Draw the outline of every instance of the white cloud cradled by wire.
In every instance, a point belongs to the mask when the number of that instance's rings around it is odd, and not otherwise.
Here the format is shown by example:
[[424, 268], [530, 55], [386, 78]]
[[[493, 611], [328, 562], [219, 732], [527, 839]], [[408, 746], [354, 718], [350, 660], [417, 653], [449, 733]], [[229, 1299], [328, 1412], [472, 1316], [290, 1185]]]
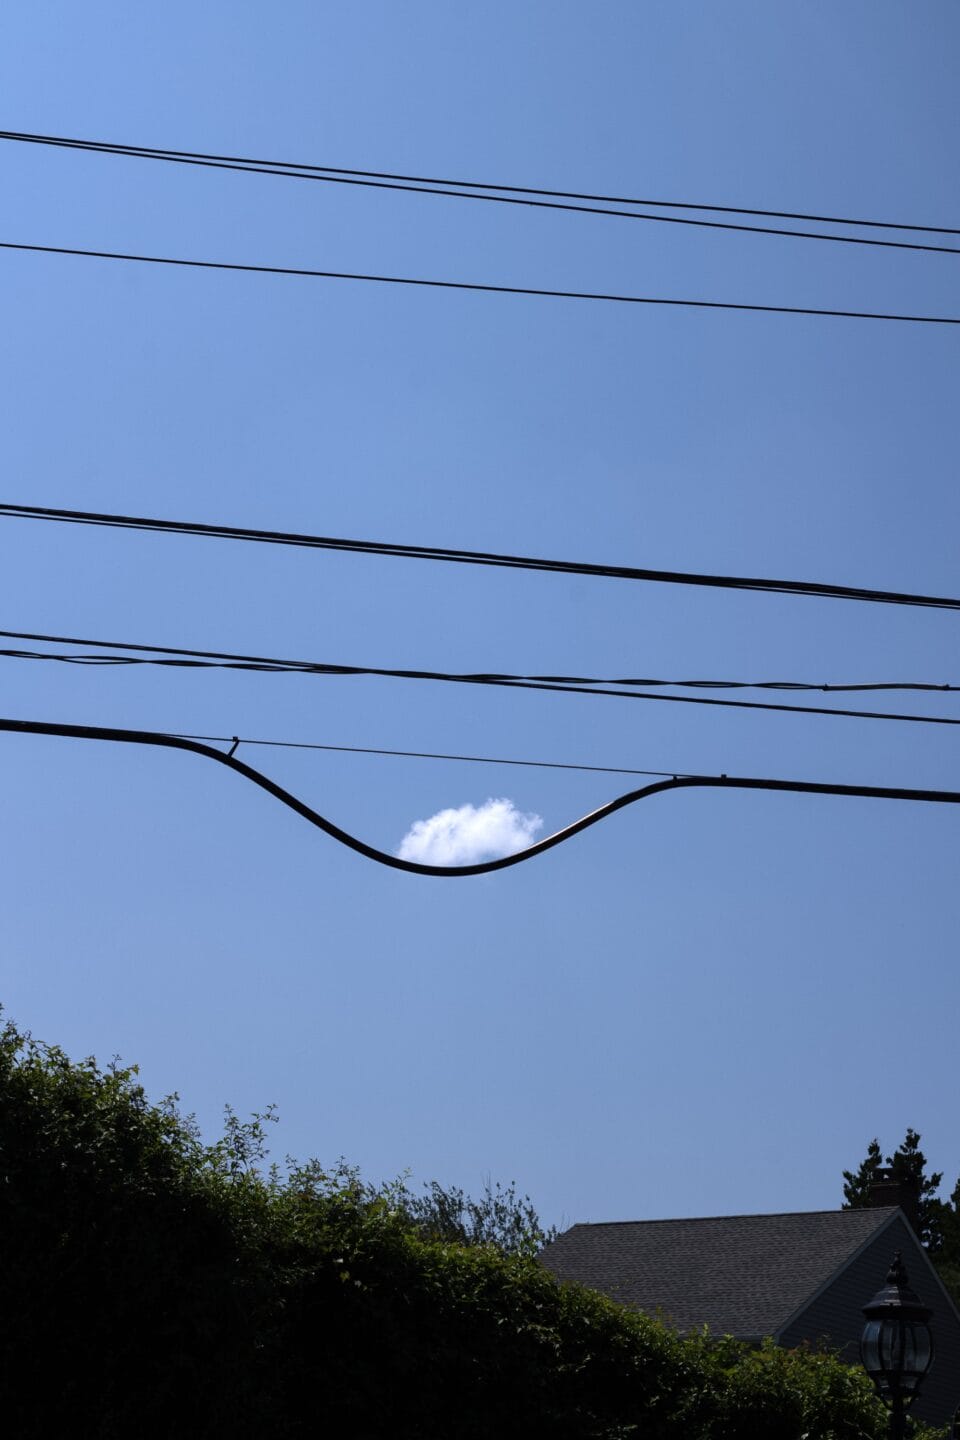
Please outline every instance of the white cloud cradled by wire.
[[479, 806], [468, 804], [439, 811], [429, 819], [415, 821], [403, 839], [396, 853], [400, 859], [435, 865], [465, 865], [513, 854], [528, 847], [544, 823], [537, 814], [524, 814], [507, 798], [490, 798]]

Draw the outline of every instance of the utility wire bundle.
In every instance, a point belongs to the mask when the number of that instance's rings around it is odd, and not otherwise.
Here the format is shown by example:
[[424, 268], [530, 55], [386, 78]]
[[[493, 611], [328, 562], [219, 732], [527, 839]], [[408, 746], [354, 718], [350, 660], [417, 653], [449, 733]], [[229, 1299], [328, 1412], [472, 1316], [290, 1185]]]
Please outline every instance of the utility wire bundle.
[[[0, 140], [84, 153], [322, 182], [583, 214], [774, 236], [960, 255], [960, 246], [875, 235], [878, 230], [930, 235], [960, 235], [960, 228], [901, 222], [891, 222], [684, 201], [648, 200], [468, 181], [441, 181], [428, 177], [276, 161], [5, 130], [0, 132]], [[435, 289], [648, 306], [659, 306], [944, 325], [960, 325], [960, 317], [726, 301], [514, 285], [193, 258], [3, 240], [0, 249], [195, 269], [339, 280]], [[703, 218], [707, 213], [841, 225], [858, 233], [841, 234]]]
[[206, 538], [223, 539], [346, 552], [622, 580], [652, 582], [944, 609], [960, 611], [960, 597], [947, 597], [809, 581], [686, 572], [448, 548], [326, 536], [120, 514], [25, 505], [0, 501], [0, 518], [20, 518]]
[[[0, 638], [50, 645], [80, 646], [100, 653], [69, 653], [9, 648], [0, 649], [0, 657], [88, 665], [152, 665], [170, 667], [296, 673], [330, 677], [369, 677], [475, 685], [800, 714], [923, 724], [959, 725], [960, 718], [946, 716], [657, 693], [665, 689], [729, 690], [734, 689], [822, 693], [900, 691], [951, 693], [960, 689], [955, 683], [923, 681], [811, 682], [794, 680], [666, 679], [659, 677], [601, 677], [577, 675], [514, 674], [501, 672], [465, 673], [409, 668], [365, 666], [42, 633], [0, 630]], [[99, 512], [78, 511], [1, 502], [0, 516], [213, 539], [226, 539], [585, 576], [694, 585], [927, 608], [960, 609], [960, 599], [810, 582], [664, 571], [414, 545], [404, 545]]]
[[748, 216], [847, 226], [855, 230], [881, 230], [960, 237], [960, 228], [860, 219], [685, 201], [679, 202], [450, 179], [244, 157], [0, 130], [0, 140], [83, 151], [89, 153], [320, 182], [566, 212], [830, 242], [960, 255], [960, 247], [859, 234], [847, 235], [741, 223], [654, 212], [662, 210]]
[[960, 718], [897, 712], [884, 712], [707, 697], [653, 693], [634, 687], [753, 688], [796, 691], [846, 691], [909, 690], [957, 692], [960, 686], [919, 682], [882, 682], [823, 685], [792, 681], [747, 682], [726, 680], [679, 681], [625, 677], [610, 680], [571, 676], [541, 676], [498, 673], [459, 673], [417, 669], [405, 669], [298, 660], [24, 632], [0, 631], [0, 637], [47, 643], [97, 647], [101, 650], [147, 652], [132, 655], [59, 653], [7, 648], [0, 649], [0, 657], [85, 665], [122, 666], [145, 665], [194, 669], [225, 669], [335, 677], [366, 677], [501, 687], [511, 689], [653, 701], [800, 714], [943, 725], [960, 725]]
[[[482, 874], [527, 860], [640, 799], [673, 788], [700, 786], [960, 803], [960, 793], [740, 777], [687, 775], [615, 767], [302, 742], [232, 738], [229, 752], [212, 749], [209, 742], [228, 743], [226, 738], [0, 719], [0, 730], [13, 733], [66, 736], [189, 750], [229, 766], [337, 840], [374, 861], [414, 873], [436, 875]], [[654, 783], [620, 797], [518, 854], [476, 865], [444, 867], [399, 860], [353, 837], [235, 756], [241, 744], [654, 776]], [[664, 201], [278, 161], [1, 130], [0, 140], [106, 156], [543, 210], [796, 239], [943, 254], [960, 254], [960, 246], [911, 237], [958, 237], [960, 228], [683, 201]], [[907, 680], [828, 683], [786, 680], [679, 679], [455, 672], [351, 665], [6, 630], [0, 636], [34, 645], [83, 647], [82, 652], [4, 646], [0, 658], [108, 666], [137, 665], [427, 681], [907, 723], [960, 725], [957, 717], [664, 693], [673, 689], [847, 692], [886, 691], [957, 692], [958, 684]], [[685, 585], [960, 611], [960, 598], [761, 577], [714, 575], [275, 531], [129, 515], [22, 505], [0, 502], [0, 518], [21, 518], [159, 533], [602, 578]], [[960, 317], [889, 313], [555, 289], [200, 259], [0, 241], [0, 249], [210, 270], [348, 280], [440, 289], [621, 303], [949, 325], [960, 325]], [[755, 223], [759, 219], [843, 227], [849, 233]]]

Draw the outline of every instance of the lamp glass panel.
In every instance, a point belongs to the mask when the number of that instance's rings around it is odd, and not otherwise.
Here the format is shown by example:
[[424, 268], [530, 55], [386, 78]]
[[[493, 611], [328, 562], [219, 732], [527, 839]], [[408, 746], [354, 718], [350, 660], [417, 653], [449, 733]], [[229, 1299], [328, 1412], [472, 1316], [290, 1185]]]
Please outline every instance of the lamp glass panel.
[[880, 1322], [880, 1330], [879, 1343], [881, 1366], [886, 1373], [892, 1375], [899, 1374], [903, 1367], [904, 1336], [902, 1323], [898, 1320], [890, 1318]]
[[900, 1394], [906, 1404], [912, 1399], [932, 1362], [932, 1340], [929, 1327], [922, 1321], [908, 1319], [901, 1315], [888, 1315], [881, 1319], [873, 1318], [866, 1323], [861, 1338], [861, 1361], [877, 1386], [880, 1396], [888, 1401], [894, 1394]]
[[879, 1342], [880, 1336], [881, 1321], [876, 1319], [867, 1320], [861, 1339], [861, 1355], [863, 1366], [870, 1375], [879, 1374], [883, 1367], [881, 1362]]
[[910, 1321], [905, 1324], [905, 1340], [903, 1364], [904, 1372], [918, 1380], [924, 1376], [932, 1361], [932, 1343], [930, 1329], [923, 1321]]

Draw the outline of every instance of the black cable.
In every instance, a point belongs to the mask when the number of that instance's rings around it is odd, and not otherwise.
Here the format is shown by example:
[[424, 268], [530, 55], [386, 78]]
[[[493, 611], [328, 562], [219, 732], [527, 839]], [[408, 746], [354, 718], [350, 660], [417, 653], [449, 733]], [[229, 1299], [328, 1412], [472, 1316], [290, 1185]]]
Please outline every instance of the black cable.
[[[503, 673], [455, 674], [432, 672], [391, 671], [381, 672], [408, 678], [437, 678], [482, 682], [542, 682], [567, 688], [606, 686], [706, 689], [745, 689], [775, 691], [831, 693], [893, 691], [916, 691], [928, 693], [960, 693], [960, 685], [920, 682], [816, 683], [791, 681], [676, 680], [646, 677], [591, 677], [575, 675], [520, 675]], [[166, 659], [111, 655], [64, 654], [0, 648], [0, 657], [59, 661], [65, 663], [95, 666], [150, 664], [180, 666], [187, 668], [234, 668], [268, 672], [338, 674], [375, 673], [319, 663], [268, 659]], [[77, 641], [63, 643], [106, 644], [98, 641]], [[17, 633], [0, 631], [0, 635], [9, 636]], [[50, 643], [55, 643], [56, 637], [50, 637]]]
[[[121, 157], [154, 160], [190, 166], [416, 194], [421, 194], [526, 207], [728, 231], [926, 252], [960, 254], [959, 247], [783, 228], [616, 209], [606, 206], [530, 198], [534, 192], [519, 194], [480, 193], [481, 189], [508, 188], [472, 186], [468, 189], [444, 188], [457, 182], [424, 182], [403, 183], [394, 179], [354, 178], [342, 173], [322, 173], [322, 168], [289, 165], [282, 162], [231, 160], [197, 152], [183, 152], [32, 135], [0, 130], [0, 140], [20, 141]], [[688, 209], [702, 209], [706, 207], [683, 206]]]
[[94, 141], [26, 132], [0, 131], [0, 139], [144, 158], [192, 161], [230, 168], [266, 167], [270, 173], [302, 173], [302, 178], [344, 176], [400, 182], [417, 186], [442, 186], [465, 190], [493, 191], [522, 196], [539, 196], [612, 205], [625, 205], [743, 215], [922, 233], [960, 235], [960, 228], [858, 219], [848, 217], [735, 206], [624, 197], [532, 187], [373, 171], [180, 150], [158, 147], [140, 147], [116, 142]]
[[642, 296], [600, 292], [590, 292], [348, 272], [338, 272], [306, 268], [224, 262], [12, 242], [0, 242], [0, 249], [27, 252], [124, 261], [196, 269], [331, 279], [438, 289], [641, 305], [704, 309], [944, 325], [960, 325], [960, 317], [950, 317], [805, 307]]
[[372, 747], [349, 746], [303, 742], [283, 741], [231, 736], [211, 736], [176, 732], [180, 738], [215, 743], [341, 753], [387, 757], [447, 761], [568, 771], [626, 775], [669, 777], [679, 772], [635, 768], [591, 765], [435, 752], [420, 752]]
[[955, 610], [960, 610], [960, 598], [924, 595], [813, 582], [650, 569], [458, 549], [341, 538], [95, 512], [22, 505], [0, 502], [0, 518], [24, 518], [107, 527], [367, 554], [606, 578], [743, 590]]
[[[776, 712], [943, 725], [960, 725], [960, 718], [892, 712], [879, 712], [765, 702], [674, 695], [610, 688], [600, 682], [584, 685], [561, 679], [493, 673], [459, 673], [347, 665], [279, 659], [167, 647], [0, 631], [0, 637], [148, 652], [151, 659], [129, 656], [94, 657], [61, 655], [21, 650], [0, 649], [0, 657], [87, 664], [100, 663], [119, 665], [148, 664], [178, 668], [217, 668], [344, 677], [361, 676], [502, 687], [512, 689], [611, 697]], [[632, 684], [630, 680], [612, 683]]]
[[834, 784], [727, 776], [674, 776], [626, 793], [521, 851], [495, 860], [467, 865], [438, 866], [405, 860], [373, 847], [346, 832], [297, 797], [234, 756], [193, 740], [159, 732], [0, 719], [0, 731], [149, 745], [188, 751], [225, 765], [258, 786], [343, 845], [380, 864], [412, 874], [442, 877], [464, 877], [490, 873], [524, 862], [560, 844], [627, 806], [656, 794], [686, 787], [756, 790], [863, 798], [908, 800], [932, 803], [960, 803], [960, 792]]

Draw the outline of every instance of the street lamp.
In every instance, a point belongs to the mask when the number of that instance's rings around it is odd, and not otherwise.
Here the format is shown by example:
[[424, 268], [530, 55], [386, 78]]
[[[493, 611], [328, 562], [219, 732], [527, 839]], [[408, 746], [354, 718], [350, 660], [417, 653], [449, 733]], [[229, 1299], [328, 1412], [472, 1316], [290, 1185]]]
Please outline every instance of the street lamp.
[[866, 1322], [861, 1338], [861, 1360], [881, 1399], [890, 1411], [890, 1434], [893, 1440], [902, 1440], [905, 1434], [906, 1412], [915, 1399], [934, 1358], [933, 1341], [928, 1321], [932, 1313], [909, 1286], [907, 1273], [898, 1250], [888, 1273], [886, 1285], [863, 1310]]

